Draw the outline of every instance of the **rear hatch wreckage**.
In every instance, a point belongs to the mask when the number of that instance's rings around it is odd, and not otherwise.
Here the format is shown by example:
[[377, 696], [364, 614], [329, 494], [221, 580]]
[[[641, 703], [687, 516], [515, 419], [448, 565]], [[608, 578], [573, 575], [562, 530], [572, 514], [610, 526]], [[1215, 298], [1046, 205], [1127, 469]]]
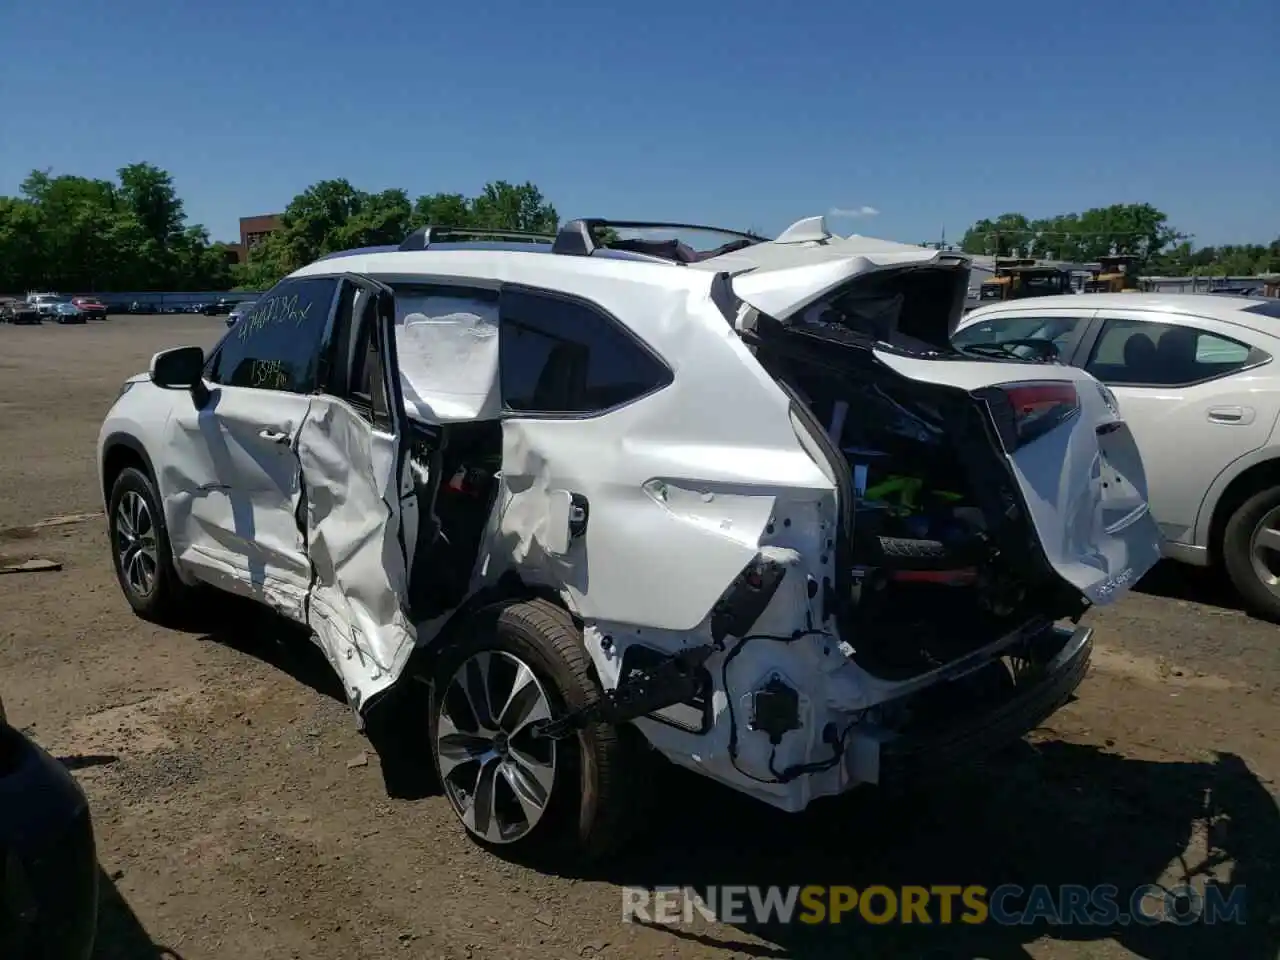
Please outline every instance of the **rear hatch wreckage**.
[[[839, 647], [858, 669], [839, 678], [827, 666], [810, 675], [817, 685], [793, 681], [796, 659], [762, 657], [754, 670], [762, 678], [745, 694], [730, 691], [729, 666], [758, 638], [778, 649], [832, 645], [833, 632], [801, 623], [784, 635], [750, 635], [787, 569], [762, 558], [726, 591], [721, 611], [737, 610], [740, 623], [623, 680], [599, 703], [544, 725], [544, 736], [563, 737], [589, 722], [638, 720], [653, 741], [675, 742], [650, 723], [670, 707], [701, 705], [704, 735], [722, 714], [729, 726], [718, 770], [713, 744], [695, 762], [672, 756], [786, 809], [800, 809], [814, 796], [837, 792], [855, 782], [896, 783], [919, 780], [1017, 738], [1061, 706], [1078, 686], [1090, 661], [1092, 630], [1053, 626], [1116, 599], [1159, 559], [1160, 537], [1148, 510], [1143, 465], [1110, 391], [1078, 369], [995, 354], [961, 352], [949, 344], [968, 292], [968, 260], [962, 256], [859, 237], [837, 238], [816, 218], [798, 223], [775, 241], [692, 262], [688, 267], [727, 275], [735, 298], [733, 323], [758, 360], [790, 396], [815, 453], [837, 481], [839, 514], [836, 576], [816, 587], [838, 625]], [[895, 421], [897, 456], [913, 447], [949, 451], [947, 485], [968, 489], [968, 508], [982, 526], [979, 548], [1017, 592], [989, 602], [1007, 607], [930, 661], [905, 665], [859, 653], [867, 623], [855, 614], [866, 588], [857, 535], [878, 513], [868, 507], [868, 476], [896, 453], [850, 441], [848, 428], [862, 413], [884, 440], [886, 422]], [[776, 755], [785, 738], [824, 713], [827, 721], [812, 724], [801, 759], [782, 764]], [[735, 699], [743, 709], [746, 729], [763, 735], [769, 746], [744, 765]], [[923, 578], [962, 571], [898, 570], [897, 576]], [[723, 708], [712, 707], [712, 690], [724, 698]]]

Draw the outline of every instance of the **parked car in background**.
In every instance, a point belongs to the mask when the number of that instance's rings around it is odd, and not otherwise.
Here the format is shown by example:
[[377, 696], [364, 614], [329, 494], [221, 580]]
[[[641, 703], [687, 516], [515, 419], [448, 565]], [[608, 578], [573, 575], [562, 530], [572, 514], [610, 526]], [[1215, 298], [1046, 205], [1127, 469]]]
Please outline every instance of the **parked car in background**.
[[87, 960], [92, 955], [97, 928], [99, 871], [90, 809], [84, 793], [67, 769], [17, 728], [11, 726], [0, 700], [0, 955], [7, 960]]
[[236, 299], [223, 297], [203, 306], [203, 313], [207, 316], [228, 315], [241, 301]]
[[16, 324], [40, 324], [42, 319], [38, 309], [33, 305], [22, 300], [11, 300], [0, 306], [0, 317], [4, 322]]
[[41, 317], [55, 317], [58, 304], [69, 301], [67, 297], [54, 293], [36, 293], [28, 295], [27, 302], [36, 308]]
[[1252, 612], [1280, 621], [1280, 363], [1280, 300], [1215, 294], [1150, 294], [1128, 293], [1064, 296], [979, 308], [963, 318], [952, 338], [954, 345], [1029, 358], [1046, 357], [1082, 367], [1109, 388], [1135, 437], [1147, 469], [1150, 506], [1164, 536], [1164, 555], [1185, 563], [1222, 568]]
[[232, 327], [241, 318], [245, 315], [253, 308], [255, 301], [240, 301], [233, 306], [227, 316], [226, 323], [226, 327]]
[[87, 322], [87, 315], [74, 303], [68, 300], [57, 303], [54, 308], [54, 317], [59, 324], [82, 324]]
[[88, 319], [99, 320], [105, 320], [108, 315], [108, 308], [99, 298], [92, 296], [72, 297], [71, 303]]
[[673, 225], [571, 220], [553, 237], [437, 244], [425, 227], [396, 247], [346, 251], [305, 266], [277, 284], [207, 353], [196, 345], [161, 352], [120, 391], [98, 434], [99, 479], [118, 584], [135, 613], [159, 620], [183, 608], [189, 590], [202, 582], [251, 597], [310, 627], [357, 715], [392, 702], [432, 755], [446, 796], [466, 831], [483, 842], [601, 855], [625, 836], [645, 748], [786, 812], [864, 784], [916, 784], [1018, 739], [1063, 705], [1084, 678], [1093, 629], [1056, 625], [1123, 596], [1160, 556], [1136, 445], [1095, 378], [1081, 370], [949, 345], [969, 272], [965, 256], [862, 237], [836, 238], [820, 216], [798, 222], [776, 239], [710, 227], [711, 246], [613, 235], [620, 229], [673, 230]]

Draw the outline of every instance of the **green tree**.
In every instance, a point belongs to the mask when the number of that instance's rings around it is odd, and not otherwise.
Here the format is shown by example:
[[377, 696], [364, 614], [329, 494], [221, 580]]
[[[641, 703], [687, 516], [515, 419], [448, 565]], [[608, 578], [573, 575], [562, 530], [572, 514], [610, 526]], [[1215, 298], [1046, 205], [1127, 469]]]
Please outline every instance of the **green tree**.
[[1188, 238], [1169, 224], [1166, 214], [1150, 204], [1115, 204], [1108, 206], [1032, 220], [1021, 214], [1007, 213], [996, 218], [979, 220], [965, 234], [960, 247], [967, 253], [1003, 256], [1022, 255], [1082, 262], [1094, 261], [1108, 254], [1132, 254], [1138, 258], [1139, 266], [1143, 269]]
[[284, 276], [324, 254], [359, 247], [399, 243], [412, 230], [425, 225], [554, 233], [559, 224], [557, 212], [533, 183], [514, 185], [504, 180], [486, 184], [479, 195], [471, 199], [461, 194], [438, 193], [420, 196], [411, 203], [403, 190], [387, 190], [374, 195], [360, 190], [344, 179], [321, 181], [307, 188], [289, 203], [282, 217], [282, 227], [254, 247], [244, 264], [239, 267], [236, 278], [241, 289], [266, 289]]
[[414, 203], [411, 225], [414, 229], [429, 224], [435, 226], [465, 227], [473, 225], [470, 201], [462, 194], [437, 194], [420, 196]]
[[517, 186], [504, 181], [497, 181], [486, 185], [481, 194], [471, 202], [472, 226], [496, 229], [516, 230], [537, 233], [554, 233], [559, 222], [555, 208], [547, 202], [537, 187], [528, 182]]
[[0, 197], [0, 289], [14, 293], [33, 288], [56, 289], [68, 292], [143, 289], [227, 289], [232, 279], [230, 252], [225, 245], [212, 243], [202, 225], [188, 224], [170, 174], [152, 165], [141, 163], [120, 168], [117, 182], [35, 170], [22, 182], [20, 198]]

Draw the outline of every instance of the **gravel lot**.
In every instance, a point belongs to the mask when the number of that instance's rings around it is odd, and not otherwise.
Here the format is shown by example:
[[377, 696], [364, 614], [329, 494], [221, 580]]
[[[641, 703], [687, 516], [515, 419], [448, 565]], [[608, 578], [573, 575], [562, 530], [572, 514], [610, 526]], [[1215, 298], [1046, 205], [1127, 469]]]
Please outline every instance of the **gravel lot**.
[[[662, 772], [661, 800], [644, 834], [624, 856], [585, 876], [555, 876], [499, 861], [467, 842], [415, 753], [417, 731], [407, 731], [399, 749], [377, 748], [356, 729], [324, 662], [288, 628], [233, 604], [188, 633], [162, 630], [133, 618], [113, 579], [102, 519], [29, 529], [44, 518], [101, 510], [95, 485], [94, 444], [100, 420], [124, 377], [143, 369], [156, 349], [185, 343], [212, 344], [223, 328], [221, 317], [122, 317], [86, 326], [0, 327], [0, 557], [59, 560], [61, 571], [0, 576], [0, 684], [10, 716], [76, 770], [94, 805], [105, 889], [100, 958], [471, 958], [883, 956], [1084, 957], [1276, 957], [1280, 943], [1280, 832], [1276, 796], [1280, 765], [1280, 628], [1248, 619], [1204, 576], [1161, 567], [1116, 608], [1093, 616], [1100, 650], [1078, 699], [1024, 744], [962, 782], [903, 806], [863, 796], [790, 818], [677, 772]], [[674, 929], [622, 923], [620, 884], [1088, 884], [1202, 883], [1208, 876], [1249, 885], [1248, 922], [1244, 927], [899, 927], [753, 928], [704, 922]]]

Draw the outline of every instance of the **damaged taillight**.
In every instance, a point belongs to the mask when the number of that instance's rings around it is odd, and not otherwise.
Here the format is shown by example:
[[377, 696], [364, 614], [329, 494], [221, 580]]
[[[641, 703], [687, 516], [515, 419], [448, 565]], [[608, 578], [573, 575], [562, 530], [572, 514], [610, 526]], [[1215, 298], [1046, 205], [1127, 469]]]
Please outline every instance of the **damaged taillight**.
[[1039, 381], [1011, 383], [983, 389], [976, 394], [986, 402], [1006, 452], [1011, 453], [1049, 432], [1080, 412], [1080, 401], [1075, 384], [1070, 381]]

